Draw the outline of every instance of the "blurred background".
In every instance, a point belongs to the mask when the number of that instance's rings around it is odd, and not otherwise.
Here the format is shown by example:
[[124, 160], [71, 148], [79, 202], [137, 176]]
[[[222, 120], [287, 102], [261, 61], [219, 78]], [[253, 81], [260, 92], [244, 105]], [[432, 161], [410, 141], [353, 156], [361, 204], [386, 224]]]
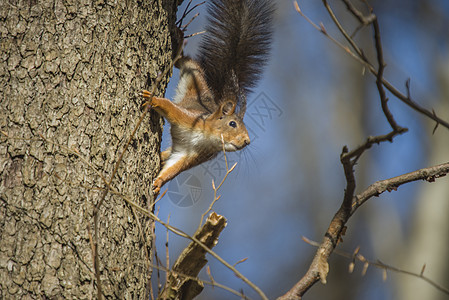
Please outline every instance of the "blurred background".
[[[316, 249], [302, 240], [302, 236], [319, 242], [342, 201], [345, 185], [343, 170], [339, 158], [343, 145], [351, 149], [362, 143], [369, 136], [389, 133], [390, 128], [382, 112], [374, 78], [362, 66], [315, 29], [295, 11], [291, 1], [277, 1], [277, 8], [272, 55], [262, 80], [248, 99], [248, 108], [245, 120], [252, 139], [251, 145], [241, 152], [228, 154], [229, 165], [239, 162], [220, 190], [221, 198], [214, 206], [214, 211], [226, 217], [228, 222], [214, 251], [231, 264], [247, 258], [236, 267], [264, 291], [271, 300], [287, 292], [305, 273]], [[442, 178], [433, 183], [422, 182], [407, 184], [395, 191], [370, 200], [350, 219], [344, 241], [337, 249], [352, 252], [358, 245], [364, 257], [418, 273], [426, 263], [425, 275], [449, 289], [449, 178]], [[444, 119], [449, 121], [449, 0], [377, 0], [369, 2], [379, 20], [386, 64], [385, 78], [406, 94], [405, 81], [410, 78], [412, 98]], [[449, 161], [449, 130], [440, 126], [433, 135], [434, 123], [405, 105], [388, 92], [390, 109], [399, 125], [409, 128], [408, 132], [387, 143], [376, 146], [366, 152], [355, 169], [358, 194], [373, 182]], [[386, 282], [382, 277], [382, 271], [371, 266], [362, 277], [363, 263], [357, 263], [353, 274], [348, 273], [349, 259], [333, 254], [330, 260], [330, 269], [327, 286], [317, 283], [306, 295], [304, 299], [448, 299], [448, 295], [417, 278], [388, 271]], [[192, 235], [213, 199], [212, 181], [220, 182], [226, 170], [222, 154], [217, 159], [185, 172], [166, 186], [168, 193], [156, 206], [160, 217]], [[209, 264], [213, 279], [257, 300], [257, 294], [226, 268], [209, 256]], [[322, 22], [329, 34], [344, 42], [320, 1], [302, 0], [299, 4], [304, 13], [317, 24]], [[371, 28], [364, 28], [354, 38], [374, 64], [375, 58]], [[358, 24], [339, 1], [329, 1], [346, 30], [352, 33]], [[207, 286], [198, 299], [238, 299], [233, 295], [219, 288]], [[189, 242], [170, 233], [169, 244], [171, 263]], [[156, 229], [158, 256], [165, 262], [166, 229], [159, 225]], [[206, 12], [204, 4], [195, 10], [201, 15], [189, 26], [188, 34], [203, 31]], [[201, 35], [189, 38], [185, 52], [194, 57]], [[173, 98], [178, 77], [175, 71], [166, 94], [167, 98]], [[162, 149], [170, 145], [169, 127], [165, 126]], [[204, 269], [200, 278], [209, 279]], [[179, 10], [181, 15], [188, 1]]]

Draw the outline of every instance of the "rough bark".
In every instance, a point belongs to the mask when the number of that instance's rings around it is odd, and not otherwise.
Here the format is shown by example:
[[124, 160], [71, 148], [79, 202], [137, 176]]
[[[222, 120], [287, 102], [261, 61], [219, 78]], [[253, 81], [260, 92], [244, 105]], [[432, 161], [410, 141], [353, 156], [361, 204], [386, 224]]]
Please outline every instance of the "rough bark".
[[[174, 1], [38, 1], [7, 1], [0, 2], [0, 130], [9, 136], [0, 133], [0, 299], [20, 298], [26, 295], [31, 298], [82, 299], [95, 297], [96, 289], [90, 236], [93, 230], [92, 211], [101, 194], [104, 185], [96, 170], [108, 178], [141, 113], [141, 100], [137, 93], [150, 85], [172, 58], [170, 31], [174, 25], [176, 8]], [[151, 270], [146, 263], [151, 256], [152, 244], [152, 221], [141, 217], [137, 220], [131, 209], [120, 197], [108, 195], [100, 211], [99, 250], [101, 277], [104, 296], [116, 299], [144, 298]], [[145, 120], [128, 150], [112, 183], [115, 188], [146, 208], [151, 202], [150, 184], [159, 166], [160, 118], [152, 112]], [[76, 149], [88, 162], [83, 161], [71, 149]], [[160, 90], [165, 89], [166, 77], [162, 82]]]

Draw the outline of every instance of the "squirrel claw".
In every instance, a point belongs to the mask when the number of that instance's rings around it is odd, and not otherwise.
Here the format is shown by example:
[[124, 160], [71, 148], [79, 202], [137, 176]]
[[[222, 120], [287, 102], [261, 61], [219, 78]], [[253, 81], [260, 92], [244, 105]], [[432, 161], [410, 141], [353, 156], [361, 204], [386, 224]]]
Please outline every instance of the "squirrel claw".
[[142, 94], [142, 97], [146, 98], [150, 98], [151, 100], [152, 96], [151, 93], [149, 91], [145, 90], [143, 90], [141, 96]]
[[141, 94], [142, 97], [148, 100], [142, 105], [146, 106], [144, 105], [151, 105], [149, 106], [154, 107], [154, 103], [153, 102], [154, 96], [151, 95], [153, 94], [146, 90], [143, 90]]
[[152, 191], [154, 196], [156, 197], [158, 194], [159, 196], [160, 188], [158, 187], [153, 187], [153, 190]]
[[152, 190], [154, 195], [158, 195], [162, 186], [162, 180], [160, 178], [156, 178], [154, 181], [152, 186], [153, 186]]

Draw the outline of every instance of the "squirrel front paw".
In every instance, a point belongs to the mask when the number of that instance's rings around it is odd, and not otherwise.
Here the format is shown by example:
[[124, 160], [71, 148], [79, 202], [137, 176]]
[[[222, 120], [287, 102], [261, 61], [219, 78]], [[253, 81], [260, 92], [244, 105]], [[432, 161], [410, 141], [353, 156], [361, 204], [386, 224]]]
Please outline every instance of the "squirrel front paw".
[[148, 91], [147, 90], [143, 90], [141, 96], [148, 100], [147, 101], [145, 104], [147, 104], [147, 103], [151, 106], [153, 106], [153, 98], [152, 94]]

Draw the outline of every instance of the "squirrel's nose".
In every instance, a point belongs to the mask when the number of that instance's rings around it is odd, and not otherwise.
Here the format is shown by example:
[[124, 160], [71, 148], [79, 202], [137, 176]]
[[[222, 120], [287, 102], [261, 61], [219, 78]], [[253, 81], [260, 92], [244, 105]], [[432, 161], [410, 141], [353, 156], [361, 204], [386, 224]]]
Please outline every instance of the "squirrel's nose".
[[248, 136], [247, 139], [246, 137], [244, 141], [245, 145], [246, 146], [250, 144], [250, 140]]

